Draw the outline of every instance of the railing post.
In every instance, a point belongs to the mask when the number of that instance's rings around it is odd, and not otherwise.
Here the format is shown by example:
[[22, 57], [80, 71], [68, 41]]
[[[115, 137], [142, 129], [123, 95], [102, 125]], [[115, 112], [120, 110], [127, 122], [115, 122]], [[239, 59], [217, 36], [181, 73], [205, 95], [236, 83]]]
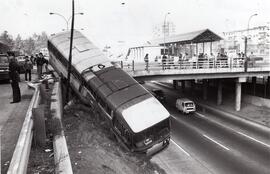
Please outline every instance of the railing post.
[[134, 60], [132, 60], [132, 69], [133, 73], [135, 69], [134, 66]]
[[121, 65], [121, 69], [123, 69], [123, 61], [121, 61], [120, 64]]

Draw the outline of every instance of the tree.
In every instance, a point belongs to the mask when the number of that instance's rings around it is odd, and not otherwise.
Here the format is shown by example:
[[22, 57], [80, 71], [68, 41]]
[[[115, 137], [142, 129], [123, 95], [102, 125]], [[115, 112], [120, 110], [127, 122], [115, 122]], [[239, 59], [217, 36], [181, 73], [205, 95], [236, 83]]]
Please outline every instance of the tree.
[[14, 42], [14, 49], [17, 50], [21, 50], [19, 49], [23, 48], [23, 41], [20, 35], [21, 34], [18, 34]]
[[14, 44], [14, 42], [12, 36], [8, 34], [8, 31], [4, 31], [0, 36], [0, 41], [7, 45], [11, 48], [13, 48]]
[[31, 37], [30, 37], [24, 41], [24, 49], [23, 47], [24, 52], [28, 54], [29, 55], [33, 54], [33, 52], [35, 49], [35, 42], [33, 38]]

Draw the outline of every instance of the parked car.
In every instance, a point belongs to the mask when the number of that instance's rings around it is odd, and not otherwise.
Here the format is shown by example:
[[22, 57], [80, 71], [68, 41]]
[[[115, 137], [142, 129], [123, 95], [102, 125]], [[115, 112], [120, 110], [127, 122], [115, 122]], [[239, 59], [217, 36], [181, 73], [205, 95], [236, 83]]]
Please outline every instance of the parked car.
[[157, 98], [160, 102], [165, 102], [166, 100], [164, 93], [161, 89], [153, 89], [149, 92], [151, 92], [153, 96]]
[[9, 80], [9, 63], [8, 56], [5, 54], [0, 54], [0, 80]]
[[186, 98], [179, 98], [181, 99], [177, 99], [176, 102], [176, 108], [180, 111], [187, 114], [190, 113], [191, 113], [196, 111], [196, 107], [194, 102]]

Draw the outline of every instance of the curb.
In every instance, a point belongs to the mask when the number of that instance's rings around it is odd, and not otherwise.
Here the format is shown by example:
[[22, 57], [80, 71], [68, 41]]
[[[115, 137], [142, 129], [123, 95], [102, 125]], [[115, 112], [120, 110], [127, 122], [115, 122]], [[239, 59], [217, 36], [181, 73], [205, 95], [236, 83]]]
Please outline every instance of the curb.
[[23, 123], [21, 131], [14, 151], [9, 168], [8, 169], [7, 174], [25, 174], [27, 171], [28, 162], [29, 158], [32, 141], [33, 135], [33, 122], [32, 109], [37, 107], [39, 103], [40, 96], [40, 92], [39, 87], [36, 87], [34, 93], [27, 111], [25, 119]]
[[270, 133], [270, 128], [262, 124], [257, 122], [243, 117], [239, 115], [235, 115], [226, 111], [221, 110], [223, 109], [218, 109], [211, 106], [200, 103], [197, 103], [199, 106], [207, 110], [208, 110], [213, 113], [216, 113], [225, 117], [230, 117], [230, 118], [238, 121], [245, 122], [247, 124], [251, 125], [255, 127], [266, 131]]
[[67, 174], [73, 174], [72, 167], [69, 154], [65, 137], [62, 124], [61, 122], [63, 111], [62, 100], [61, 81], [59, 82], [55, 82], [55, 84], [52, 93], [51, 102], [52, 120], [57, 122], [59, 123], [57, 128], [55, 129], [59, 129], [59, 132], [54, 135], [53, 142], [54, 153], [55, 167], [55, 173], [58, 174], [62, 173]]

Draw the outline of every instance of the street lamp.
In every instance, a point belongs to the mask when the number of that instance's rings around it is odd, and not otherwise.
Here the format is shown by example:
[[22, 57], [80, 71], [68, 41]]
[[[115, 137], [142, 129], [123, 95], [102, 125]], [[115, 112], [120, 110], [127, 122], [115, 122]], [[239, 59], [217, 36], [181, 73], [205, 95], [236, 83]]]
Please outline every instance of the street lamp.
[[244, 68], [245, 66], [245, 72], [247, 72], [247, 62], [248, 64], [247, 59], [247, 46], [249, 31], [249, 27], [250, 21], [252, 18], [253, 17], [259, 15], [256, 13], [252, 15], [249, 17], [247, 28], [247, 35], [245, 37], [245, 48], [244, 52], [245, 58], [245, 63]]
[[164, 23], [164, 30], [163, 28], [164, 36], [164, 50], [163, 54], [165, 57], [165, 48], [166, 50], [165, 43], [165, 38], [166, 32], [165, 34], [166, 24], [166, 19], [168, 14], [169, 16], [170, 12], [168, 12], [165, 14]]
[[[48, 14], [53, 15], [57, 15], [61, 17], [63, 20], [64, 18], [64, 20], [66, 23], [66, 29], [69, 30], [69, 23], [72, 18], [72, 16], [71, 16], [67, 19], [62, 15], [58, 13], [51, 12]], [[84, 15], [84, 13], [80, 12], [82, 13], [76, 13], [73, 15]]]
[[247, 44], [249, 32], [249, 25], [252, 18], [253, 17], [259, 15], [257, 13], [252, 15], [249, 17], [247, 28], [247, 35], [245, 37], [245, 55], [247, 58]]

